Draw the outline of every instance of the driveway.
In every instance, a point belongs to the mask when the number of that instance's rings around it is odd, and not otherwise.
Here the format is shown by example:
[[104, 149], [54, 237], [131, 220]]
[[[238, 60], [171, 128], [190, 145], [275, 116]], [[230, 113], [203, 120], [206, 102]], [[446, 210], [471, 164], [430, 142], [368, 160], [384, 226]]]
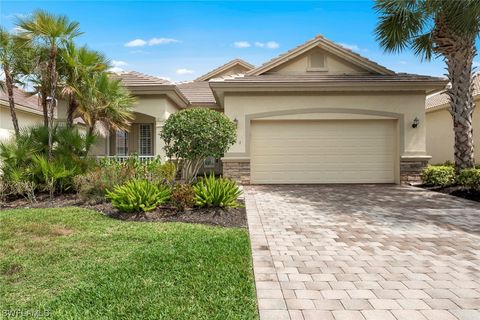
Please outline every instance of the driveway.
[[378, 320], [409, 320], [480, 319], [480, 204], [416, 188], [390, 185], [358, 185], [314, 186], [283, 185], [279, 186], [250, 186], [245, 188], [246, 205], [252, 244], [254, 268], [261, 319]]

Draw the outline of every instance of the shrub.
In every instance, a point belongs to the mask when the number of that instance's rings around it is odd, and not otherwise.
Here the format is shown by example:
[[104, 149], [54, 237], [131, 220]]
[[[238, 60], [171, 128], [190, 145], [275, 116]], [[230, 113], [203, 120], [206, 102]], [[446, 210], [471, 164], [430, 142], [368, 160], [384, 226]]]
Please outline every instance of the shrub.
[[7, 184], [11, 185], [11, 193], [31, 197], [36, 189], [50, 190], [51, 195], [55, 190], [62, 191], [68, 190], [73, 184], [74, 176], [84, 173], [93, 165], [93, 161], [85, 157], [91, 144], [96, 140], [94, 136], [81, 134], [76, 128], [54, 127], [52, 158], [47, 160], [48, 152], [48, 128], [41, 126], [22, 129], [20, 134], [9, 141], [0, 143], [0, 161], [3, 178]]
[[133, 213], [134, 212], [146, 212], [154, 210], [159, 205], [164, 203], [169, 199], [171, 190], [168, 186], [163, 185], [159, 185], [152, 183], [147, 180], [132, 180], [124, 184], [116, 187], [111, 191], [107, 191], [107, 197], [112, 203], [114, 207], [123, 212]]
[[172, 189], [172, 193], [170, 199], [170, 204], [180, 211], [184, 210], [188, 207], [192, 207], [195, 203], [195, 192], [193, 188], [190, 184], [178, 184]]
[[182, 171], [183, 178], [189, 182], [194, 180], [205, 159], [210, 156], [217, 158], [222, 157], [227, 150], [236, 141], [236, 129], [235, 124], [222, 113], [216, 111], [203, 108], [194, 108], [180, 111], [170, 116], [166, 121], [160, 134], [161, 139], [166, 143], [164, 147], [167, 156], [178, 160], [179, 167]]
[[480, 190], [480, 169], [465, 169], [460, 172], [460, 173], [457, 178], [457, 181], [459, 185], [469, 188]]
[[452, 184], [455, 182], [455, 168], [451, 166], [435, 166], [429, 165], [422, 171], [421, 178], [424, 184], [428, 185], [437, 186], [444, 186]]
[[212, 173], [208, 176], [205, 176], [198, 181], [193, 187], [195, 192], [195, 205], [202, 207], [210, 207], [233, 208], [241, 206], [237, 201], [242, 192], [234, 180], [226, 178], [216, 178]]

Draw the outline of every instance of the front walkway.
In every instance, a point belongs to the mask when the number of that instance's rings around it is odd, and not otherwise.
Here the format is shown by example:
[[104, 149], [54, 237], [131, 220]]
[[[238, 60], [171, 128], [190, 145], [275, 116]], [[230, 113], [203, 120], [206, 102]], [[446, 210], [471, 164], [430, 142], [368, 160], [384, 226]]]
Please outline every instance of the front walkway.
[[245, 188], [247, 211], [253, 251], [254, 268], [261, 319], [367, 320], [415, 320], [480, 319], [480, 204], [411, 187], [350, 185], [336, 186], [293, 186], [250, 186]]

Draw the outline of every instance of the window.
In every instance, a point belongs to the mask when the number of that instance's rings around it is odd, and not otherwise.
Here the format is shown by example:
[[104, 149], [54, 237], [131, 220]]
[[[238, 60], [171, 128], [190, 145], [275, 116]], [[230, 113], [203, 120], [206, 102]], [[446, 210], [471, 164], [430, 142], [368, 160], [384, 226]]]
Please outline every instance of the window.
[[116, 155], [124, 156], [128, 155], [128, 132], [122, 130], [118, 130], [116, 133]]
[[208, 156], [210, 157], [205, 158], [204, 163], [204, 168], [215, 168], [216, 159], [214, 157]]
[[152, 124], [140, 124], [139, 127], [139, 155], [144, 156], [153, 155], [152, 147], [153, 143], [152, 139], [153, 135], [153, 129]]
[[316, 71], [314, 70], [321, 71], [326, 71], [325, 55], [321, 52], [314, 52], [316, 53], [312, 53], [309, 57], [309, 70], [311, 70]]

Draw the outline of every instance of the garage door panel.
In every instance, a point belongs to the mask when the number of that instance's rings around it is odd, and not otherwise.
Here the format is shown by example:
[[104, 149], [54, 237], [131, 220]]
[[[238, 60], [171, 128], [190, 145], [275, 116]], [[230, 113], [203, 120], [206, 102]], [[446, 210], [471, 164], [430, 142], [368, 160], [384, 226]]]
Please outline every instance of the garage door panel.
[[251, 140], [251, 183], [394, 183], [394, 168], [396, 148], [394, 121], [375, 120], [303, 121], [260, 121], [252, 123]]

